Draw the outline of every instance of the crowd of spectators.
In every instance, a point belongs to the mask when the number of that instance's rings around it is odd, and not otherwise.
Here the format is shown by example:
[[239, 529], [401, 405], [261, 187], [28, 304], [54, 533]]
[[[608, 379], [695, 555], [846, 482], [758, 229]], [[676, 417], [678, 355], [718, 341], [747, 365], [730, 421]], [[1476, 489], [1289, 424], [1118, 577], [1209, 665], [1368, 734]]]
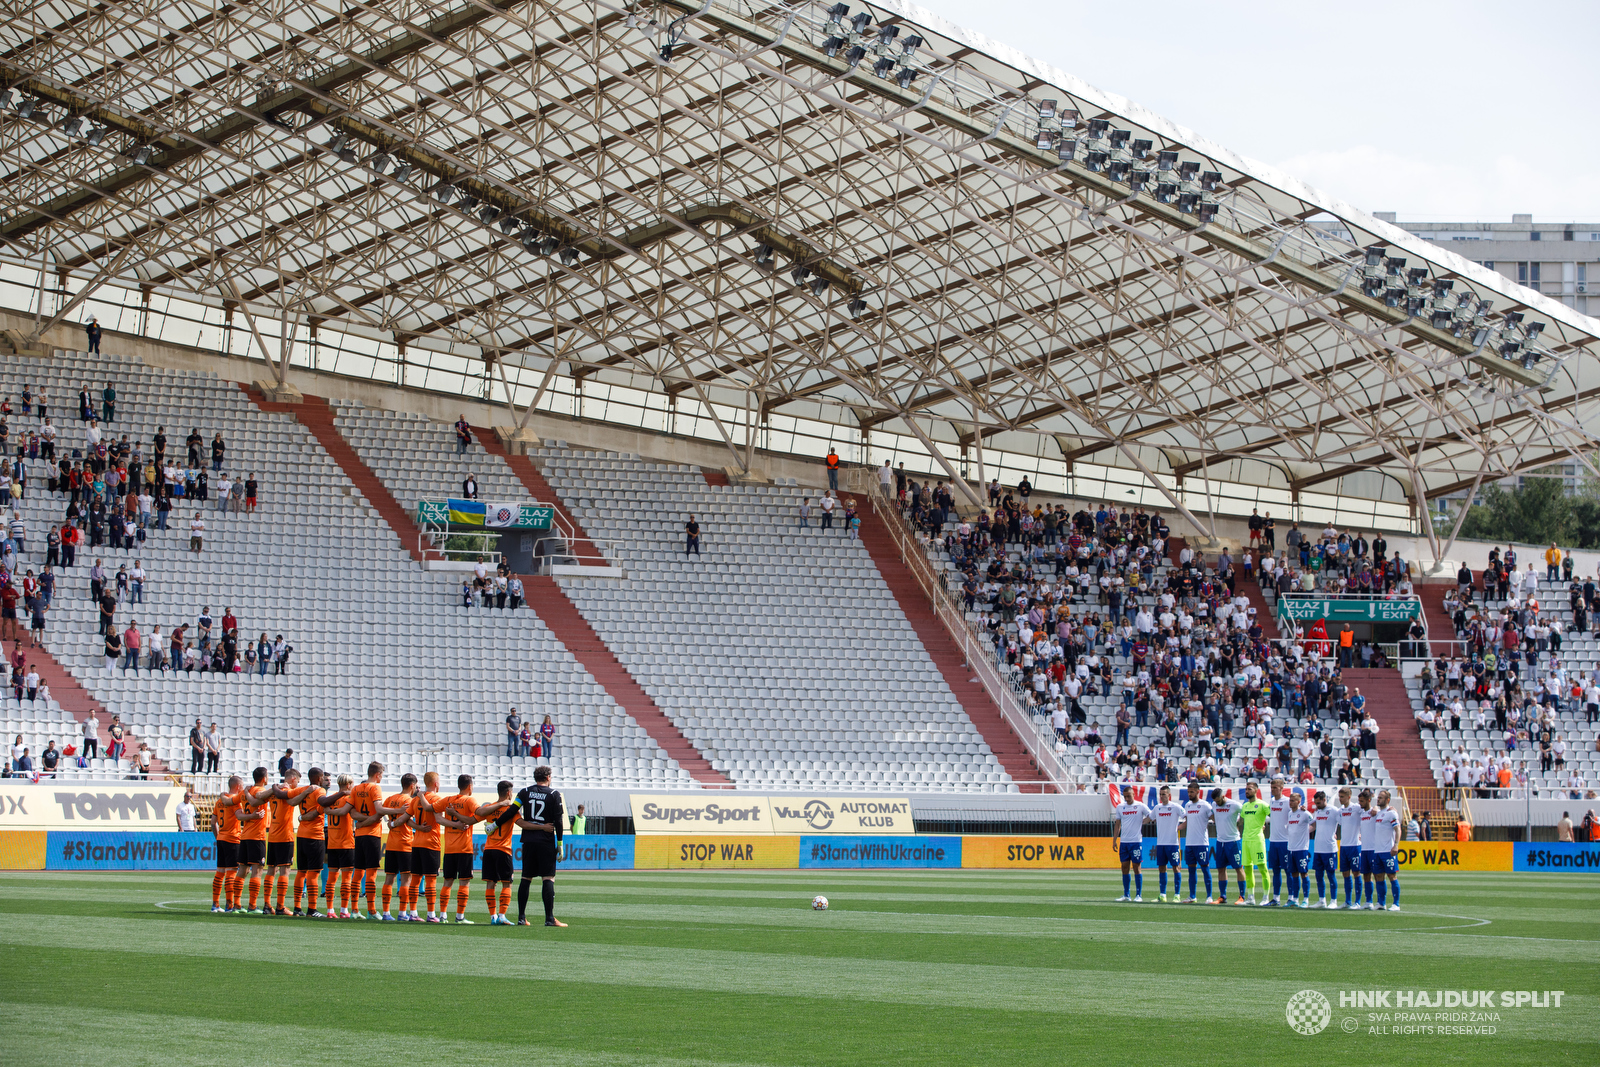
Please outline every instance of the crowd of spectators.
[[1542, 785], [1577, 800], [1591, 793], [1580, 772], [1567, 764], [1571, 743], [1562, 731], [1563, 719], [1593, 725], [1600, 721], [1600, 670], [1570, 664], [1563, 654], [1568, 628], [1539, 602], [1540, 581], [1565, 585], [1574, 633], [1596, 633], [1597, 579], [1577, 579], [1572, 555], [1552, 544], [1545, 553], [1543, 574], [1530, 562], [1520, 571], [1515, 547], [1494, 547], [1480, 576], [1464, 566], [1457, 574], [1457, 587], [1444, 595], [1443, 608], [1452, 621], [1455, 639], [1450, 655], [1439, 654], [1421, 671], [1422, 696], [1415, 714], [1420, 731], [1431, 737], [1442, 731], [1471, 732], [1472, 737], [1458, 739], [1438, 772], [1447, 795], [1502, 796], [1522, 789], [1534, 775]]
[[117, 592], [103, 585], [97, 595], [106, 673], [138, 671], [142, 668], [150, 673], [165, 672], [273, 675], [287, 675], [293, 647], [281, 633], [271, 637], [263, 631], [253, 640], [241, 634], [238, 620], [231, 607], [219, 618], [212, 615], [210, 607], [204, 608], [192, 625], [180, 622], [166, 635], [158, 624], [146, 634], [135, 617], [124, 627], [116, 620]]
[[479, 604], [482, 608], [517, 609], [523, 606], [525, 597], [525, 586], [520, 577], [511, 571], [508, 564], [503, 560], [491, 571], [484, 557], [480, 555], [476, 562], [471, 576], [463, 579], [461, 588], [462, 606], [469, 609]]
[[[1059, 753], [1090, 753], [1097, 777], [1139, 781], [1199, 781], [1280, 774], [1302, 782], [1356, 783], [1365, 779], [1378, 731], [1359, 691], [1347, 685], [1330, 645], [1297, 632], [1285, 641], [1268, 641], [1240, 582], [1256, 575], [1255, 558], [1246, 547], [1244, 568], [1224, 549], [1213, 562], [1185, 546], [1168, 565], [1168, 526], [1160, 512], [1106, 505], [1069, 511], [1064, 503], [1038, 503], [1026, 479], [1011, 491], [994, 482], [986, 488], [991, 506], [969, 519], [954, 513], [952, 492], [944, 483], [919, 483], [896, 471], [892, 490], [907, 521], [946, 553], [959, 574], [958, 601], [978, 614], [998, 660], [1032, 713], [1052, 723]], [[1115, 709], [1113, 722], [1089, 721], [1083, 698], [1092, 693]], [[1335, 548], [1319, 558], [1360, 573], [1350, 552]], [[1130, 737], [1136, 727], [1159, 731], [1142, 747]], [[1327, 543], [1341, 545], [1337, 531]]]

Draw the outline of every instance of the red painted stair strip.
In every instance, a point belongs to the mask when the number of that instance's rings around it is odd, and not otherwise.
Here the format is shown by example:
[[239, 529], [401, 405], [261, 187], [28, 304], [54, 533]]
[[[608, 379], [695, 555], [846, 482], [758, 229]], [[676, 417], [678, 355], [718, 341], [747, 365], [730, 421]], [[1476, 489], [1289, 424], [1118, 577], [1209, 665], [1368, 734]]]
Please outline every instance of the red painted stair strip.
[[1379, 726], [1378, 752], [1395, 784], [1406, 788], [1431, 787], [1436, 784], [1415, 720], [1411, 700], [1400, 672], [1395, 669], [1344, 669], [1342, 674], [1348, 686], [1360, 689], [1367, 702], [1367, 710]]
[[[104, 756], [110, 743], [109, 727], [111, 716], [108, 710], [43, 646], [35, 648], [24, 648], [24, 654], [38, 673], [42, 682], [49, 687], [51, 696], [76, 722], [81, 723], [92, 713], [99, 721], [99, 753]], [[151, 775], [173, 773], [163, 760], [151, 758]], [[131, 733], [125, 733], [124, 740], [129, 753], [137, 752], [140, 738]], [[81, 745], [81, 731], [70, 737], [57, 738], [59, 745]], [[35, 766], [39, 766], [36, 754]]]
[[[335, 413], [324, 398], [305, 394], [303, 404], [284, 404], [267, 401], [259, 390], [250, 385], [241, 385], [242, 389], [262, 411], [292, 413], [299, 423], [311, 432], [325, 452], [338, 464], [352, 483], [385, 520], [412, 558], [420, 563], [426, 558], [420, 549], [421, 531], [406, 510], [339, 432], [334, 422]], [[439, 553], [428, 553], [433, 558], [439, 558]]]
[[538, 469], [526, 455], [512, 455], [506, 452], [496, 434], [490, 428], [472, 427], [472, 431], [487, 452], [504, 460], [535, 501], [552, 506], [566, 521], [574, 532], [574, 543], [571, 547], [578, 557], [597, 562], [601, 554], [589, 538], [581, 525], [565, 506], [559, 496], [543, 477]]
[[1004, 769], [1024, 792], [1038, 792], [1042, 787], [1023, 783], [1037, 783], [1042, 776], [1028, 751], [967, 665], [960, 649], [923, 594], [920, 582], [901, 558], [894, 537], [883, 525], [886, 520], [864, 508], [861, 512], [861, 538], [883, 578], [942, 677]]
[[529, 604], [552, 632], [618, 704], [648, 733], [652, 740], [697, 781], [706, 785], [731, 785], [730, 779], [714, 768], [663, 712], [617, 659], [555, 580], [547, 575], [525, 579]]
[[707, 484], [711, 486], [730, 487], [731, 482], [725, 471], [709, 468], [701, 468], [701, 472]]

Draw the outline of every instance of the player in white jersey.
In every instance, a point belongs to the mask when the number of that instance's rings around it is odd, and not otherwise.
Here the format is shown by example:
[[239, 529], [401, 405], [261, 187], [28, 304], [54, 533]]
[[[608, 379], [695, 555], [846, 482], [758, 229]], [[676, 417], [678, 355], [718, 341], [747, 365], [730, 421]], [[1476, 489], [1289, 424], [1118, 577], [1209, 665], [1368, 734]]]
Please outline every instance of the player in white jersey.
[[1215, 863], [1218, 879], [1218, 901], [1226, 901], [1227, 872], [1230, 868], [1235, 871], [1239, 894], [1234, 903], [1239, 906], [1245, 904], [1245, 878], [1241, 862], [1242, 840], [1239, 819], [1242, 806], [1237, 799], [1227, 796], [1221, 788], [1213, 788], [1210, 797], [1216, 829]]
[[1174, 904], [1181, 895], [1181, 871], [1179, 865], [1178, 829], [1183, 815], [1182, 807], [1171, 802], [1170, 787], [1162, 786], [1159, 791], [1159, 802], [1152, 814], [1157, 829], [1156, 857], [1159, 873], [1160, 900], [1166, 903], [1167, 869], [1171, 866], [1174, 882]]
[[[1375, 862], [1373, 851], [1373, 844], [1375, 837], [1373, 831], [1373, 821], [1377, 814], [1377, 809], [1372, 803], [1372, 793], [1370, 789], [1363, 789], [1358, 798], [1361, 810], [1360, 823], [1360, 870], [1363, 878], [1366, 907], [1371, 908], [1374, 892], [1373, 878]], [[1358, 888], [1357, 909], [1363, 908], [1363, 902]]]
[[1345, 906], [1350, 909], [1358, 908], [1353, 896], [1353, 886], [1359, 889], [1361, 872], [1360, 855], [1360, 836], [1362, 808], [1351, 801], [1351, 791], [1349, 787], [1342, 787], [1339, 792], [1339, 833], [1340, 845], [1339, 862], [1342, 875], [1345, 895]]
[[1327, 806], [1327, 794], [1320, 790], [1314, 796], [1313, 821], [1314, 853], [1313, 866], [1317, 887], [1317, 901], [1310, 906], [1333, 909], [1338, 907], [1338, 875], [1339, 843], [1338, 838], [1339, 808]]
[[1386, 790], [1378, 792], [1377, 801], [1377, 812], [1371, 824], [1371, 830], [1374, 836], [1373, 847], [1373, 873], [1376, 877], [1377, 903], [1374, 910], [1385, 910], [1385, 875], [1393, 895], [1393, 903], [1389, 905], [1387, 910], [1398, 911], [1400, 890], [1397, 879], [1398, 867], [1398, 846], [1401, 830], [1400, 815], [1390, 807], [1390, 793]]
[[1197, 869], [1204, 874], [1207, 895], [1203, 902], [1212, 904], [1212, 878], [1209, 863], [1209, 850], [1210, 838], [1208, 825], [1213, 813], [1212, 805], [1201, 797], [1201, 786], [1191, 783], [1188, 787], [1188, 801], [1183, 805], [1184, 817], [1184, 862], [1189, 874], [1190, 892], [1188, 903], [1196, 903]]
[[1309, 882], [1309, 847], [1313, 822], [1311, 812], [1304, 808], [1300, 793], [1290, 793], [1289, 798], [1289, 810], [1284, 820], [1284, 828], [1287, 857], [1289, 907], [1300, 907], [1305, 906], [1301, 898]]
[[[1119, 848], [1124, 894], [1118, 900], [1122, 902], [1142, 902], [1142, 861], [1143, 825], [1153, 817], [1150, 809], [1141, 802], [1127, 799], [1113, 809], [1115, 829], [1113, 835], [1113, 844]], [[1133, 882], [1133, 893], [1130, 898], [1130, 877]]]
[[1283, 874], [1288, 862], [1288, 849], [1285, 833], [1285, 825], [1290, 809], [1290, 801], [1284, 790], [1284, 779], [1276, 775], [1271, 782], [1271, 798], [1268, 803], [1267, 861], [1272, 878], [1272, 893], [1265, 906], [1279, 906], [1282, 902], [1282, 890]]

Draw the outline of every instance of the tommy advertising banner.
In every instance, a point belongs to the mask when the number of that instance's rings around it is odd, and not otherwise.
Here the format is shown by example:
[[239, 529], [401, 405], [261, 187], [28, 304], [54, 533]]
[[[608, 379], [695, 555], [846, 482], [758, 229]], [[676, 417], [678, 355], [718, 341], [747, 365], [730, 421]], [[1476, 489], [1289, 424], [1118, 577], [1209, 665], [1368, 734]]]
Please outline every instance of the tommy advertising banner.
[[871, 798], [820, 795], [789, 797], [748, 796], [743, 794], [699, 796], [691, 794], [663, 795], [633, 794], [630, 798], [636, 834], [691, 834], [776, 835], [827, 834], [856, 835], [909, 835], [915, 832], [909, 798]]
[[13, 779], [2, 779], [0, 783], [0, 829], [87, 830], [175, 830], [175, 810], [182, 797], [183, 789], [166, 783], [142, 783], [117, 786], [98, 783], [66, 781], [32, 784]]

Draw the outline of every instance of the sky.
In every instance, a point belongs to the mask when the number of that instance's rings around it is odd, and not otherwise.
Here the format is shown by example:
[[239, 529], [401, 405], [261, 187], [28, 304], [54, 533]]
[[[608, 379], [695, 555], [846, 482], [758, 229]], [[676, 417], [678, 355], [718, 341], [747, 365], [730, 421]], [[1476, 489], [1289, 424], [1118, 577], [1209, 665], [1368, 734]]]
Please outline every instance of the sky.
[[1397, 212], [1399, 221], [1511, 221], [1512, 213], [1532, 213], [1538, 222], [1600, 220], [1600, 134], [1593, 116], [1600, 99], [1600, 0], [1456, 0], [1345, 0], [1340, 4], [1253, 0], [1214, 0], [1208, 3], [1142, 0], [1137, 6], [1080, 0], [914, 0], [955, 25], [983, 34], [1136, 103], [1244, 156], [1266, 162], [1362, 210]]

